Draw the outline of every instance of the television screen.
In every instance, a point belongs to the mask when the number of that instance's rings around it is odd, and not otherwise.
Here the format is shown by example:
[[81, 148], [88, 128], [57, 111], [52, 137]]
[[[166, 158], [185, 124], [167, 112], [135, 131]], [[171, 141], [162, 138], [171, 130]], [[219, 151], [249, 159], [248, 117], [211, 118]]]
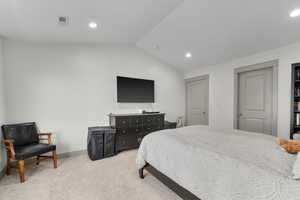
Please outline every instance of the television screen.
[[154, 103], [154, 80], [149, 80], [132, 78], [124, 77], [117, 76], [117, 100], [118, 102], [129, 103]]

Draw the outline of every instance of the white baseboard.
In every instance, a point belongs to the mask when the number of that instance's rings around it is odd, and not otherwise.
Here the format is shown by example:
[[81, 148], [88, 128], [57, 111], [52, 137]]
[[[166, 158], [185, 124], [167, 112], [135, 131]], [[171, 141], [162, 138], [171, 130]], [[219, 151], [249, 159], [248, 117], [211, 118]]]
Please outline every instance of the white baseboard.
[[63, 153], [58, 154], [58, 158], [65, 158], [79, 155], [86, 154], [87, 154], [87, 150], [78, 150], [80, 151], [75, 151]]

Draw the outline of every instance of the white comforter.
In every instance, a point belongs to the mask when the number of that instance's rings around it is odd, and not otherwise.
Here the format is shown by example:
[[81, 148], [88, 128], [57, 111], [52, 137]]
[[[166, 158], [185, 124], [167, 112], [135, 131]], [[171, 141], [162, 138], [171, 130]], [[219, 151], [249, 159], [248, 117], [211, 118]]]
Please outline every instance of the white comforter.
[[292, 165], [297, 157], [282, 151], [276, 143], [276, 138], [271, 136], [235, 130], [218, 130], [209, 128], [205, 126], [190, 126], [184, 128], [164, 130], [153, 133], [145, 137], [140, 146], [137, 157], [137, 162], [138, 168], [142, 168], [147, 162], [164, 174], [203, 200], [300, 200], [300, 181], [291, 180]]

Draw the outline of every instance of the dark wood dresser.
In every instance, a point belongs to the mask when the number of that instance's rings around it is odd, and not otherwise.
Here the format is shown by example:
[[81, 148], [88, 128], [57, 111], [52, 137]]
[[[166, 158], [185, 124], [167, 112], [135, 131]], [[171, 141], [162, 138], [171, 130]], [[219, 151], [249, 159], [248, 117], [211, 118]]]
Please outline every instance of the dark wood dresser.
[[155, 131], [164, 129], [164, 119], [165, 113], [156, 113], [154, 114], [110, 114], [109, 116], [110, 126], [116, 129], [116, 143], [115, 145], [116, 153], [125, 150], [133, 149], [138, 148], [144, 136], [150, 133]]

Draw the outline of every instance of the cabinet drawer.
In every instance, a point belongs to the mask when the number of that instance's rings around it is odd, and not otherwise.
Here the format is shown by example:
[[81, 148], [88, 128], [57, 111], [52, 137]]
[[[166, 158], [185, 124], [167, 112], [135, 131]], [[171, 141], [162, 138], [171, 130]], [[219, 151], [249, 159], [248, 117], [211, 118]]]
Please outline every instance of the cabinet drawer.
[[116, 134], [117, 133], [119, 135], [125, 135], [129, 133], [129, 129], [124, 127], [125, 128], [117, 128]]
[[132, 132], [136, 134], [138, 134], [143, 131], [143, 127], [137, 127], [135, 128], [131, 128]]
[[119, 117], [117, 118], [116, 119], [116, 126], [117, 128], [121, 127], [126, 128], [130, 127], [130, 118], [126, 117]]
[[117, 128], [117, 135], [126, 135], [137, 134], [145, 129], [142, 128], [144, 127], [137, 127], [133, 128]]
[[143, 118], [138, 116], [136, 117], [132, 117], [131, 120], [131, 124], [130, 124], [132, 128], [141, 127], [143, 126]]
[[152, 119], [152, 124], [154, 125], [163, 124], [163, 120], [164, 121], [162, 116], [157, 116]]
[[164, 123], [163, 123], [159, 121], [153, 124], [153, 129], [155, 130], [159, 130], [164, 128]]
[[150, 133], [153, 129], [153, 127], [151, 126], [146, 126], [148, 127], [143, 127], [143, 131], [146, 133]]
[[124, 136], [117, 136], [116, 139], [116, 151], [128, 150], [131, 149], [138, 148], [139, 144], [138, 139], [136, 135], [128, 135]]
[[143, 127], [151, 127], [153, 122], [153, 117], [151, 116], [146, 116], [143, 120]]

